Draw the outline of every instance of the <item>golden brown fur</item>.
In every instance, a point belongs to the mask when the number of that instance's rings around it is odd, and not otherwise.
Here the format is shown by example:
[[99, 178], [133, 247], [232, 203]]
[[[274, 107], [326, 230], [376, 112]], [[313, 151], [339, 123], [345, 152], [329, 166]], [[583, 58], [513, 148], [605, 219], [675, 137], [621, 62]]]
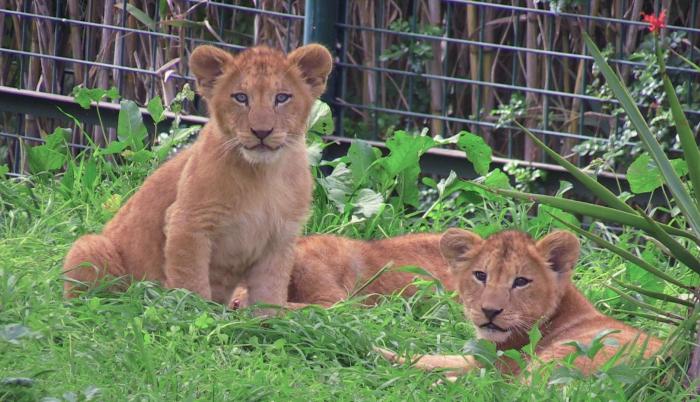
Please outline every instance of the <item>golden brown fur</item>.
[[[442, 234], [423, 233], [412, 234], [377, 240], [365, 241], [330, 235], [314, 235], [298, 238], [296, 242], [293, 271], [289, 287], [287, 308], [299, 308], [311, 304], [315, 304], [327, 307], [345, 299], [384, 267], [390, 264], [392, 268], [407, 266], [419, 266], [441, 281], [445, 288], [449, 290], [456, 289], [446, 263], [441, 254], [439, 243]], [[370, 295], [387, 295], [398, 292], [405, 296], [412, 296], [416, 290], [411, 284], [415, 280], [416, 274], [405, 272], [386, 271], [358, 294], [370, 296], [363, 303], [370, 305], [376, 302], [376, 298]], [[239, 288], [229, 306], [236, 308], [247, 296], [244, 288]]]
[[194, 144], [154, 172], [106, 226], [102, 234], [85, 236], [78, 239], [66, 257], [64, 269], [67, 280], [64, 293], [70, 297], [78, 283], [91, 284], [106, 274], [158, 281], [170, 288], [186, 288], [208, 299], [227, 303], [240, 279], [247, 280], [251, 302], [281, 303], [286, 301], [294, 240], [308, 212], [311, 197], [312, 181], [307, 161], [304, 137], [308, 116], [313, 102], [323, 91], [333, 61], [329, 52], [320, 45], [310, 45], [298, 49], [287, 56], [278, 51], [263, 47], [251, 48], [235, 56], [211, 46], [200, 46], [191, 54], [190, 67], [197, 80], [198, 91], [206, 98], [212, 117]]
[[[455, 289], [447, 269], [447, 265], [440, 253], [439, 246], [440, 234], [412, 234], [379, 240], [365, 241], [330, 235], [318, 235], [299, 238], [296, 245], [294, 267], [289, 288], [289, 301], [294, 303], [317, 304], [328, 306], [345, 299], [359, 286], [365, 283], [376, 273], [390, 262], [392, 267], [419, 266], [441, 281], [447, 290]], [[410, 285], [417, 275], [411, 273], [390, 271], [384, 273], [360, 293], [364, 295], [388, 295], [405, 289], [402, 294], [408, 296], [414, 294], [416, 289]], [[366, 301], [371, 304], [375, 300], [371, 298]]]
[[[644, 355], [649, 356], [660, 348], [661, 341], [599, 312], [593, 306], [575, 287], [571, 281], [571, 275], [579, 254], [579, 242], [575, 236], [567, 232], [554, 232], [535, 242], [527, 234], [516, 231], [506, 231], [493, 235], [485, 240], [466, 230], [449, 229], [441, 239], [441, 250], [448, 263], [457, 283], [459, 294], [465, 308], [465, 312], [475, 326], [479, 337], [495, 342], [499, 350], [519, 349], [529, 343], [527, 332], [539, 321], [543, 337], [535, 349], [539, 360], [545, 362], [561, 359], [574, 351], [574, 347], [563, 344], [573, 340], [588, 344], [604, 329], [621, 331], [610, 335], [606, 339], [614, 339], [621, 345], [635, 346], [638, 350], [645, 347]], [[476, 366], [475, 360], [470, 356], [423, 356], [416, 361], [415, 366], [428, 370], [443, 368], [453, 369], [452, 376]], [[620, 349], [607, 345], [592, 359], [580, 356], [574, 363], [585, 373], [591, 373]], [[517, 373], [518, 366], [506, 361], [500, 368]], [[398, 360], [392, 351], [379, 350], [387, 359]]]

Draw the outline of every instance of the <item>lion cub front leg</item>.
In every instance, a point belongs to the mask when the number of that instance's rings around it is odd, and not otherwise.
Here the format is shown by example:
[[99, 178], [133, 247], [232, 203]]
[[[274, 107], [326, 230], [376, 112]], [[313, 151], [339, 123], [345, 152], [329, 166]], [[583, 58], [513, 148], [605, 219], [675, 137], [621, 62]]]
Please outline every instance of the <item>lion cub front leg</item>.
[[[288, 288], [293, 267], [293, 242], [288, 245], [272, 248], [248, 271], [246, 281], [248, 288], [247, 306], [257, 303], [273, 304], [281, 306], [285, 306], [288, 298]], [[269, 315], [275, 312], [269, 309], [259, 312], [263, 315]]]
[[[448, 370], [444, 373], [449, 381], [455, 381], [458, 375], [462, 375], [471, 370], [480, 367], [478, 363], [474, 357], [469, 355], [421, 355], [410, 361], [411, 366], [426, 371], [430, 371], [442, 369]], [[383, 348], [374, 347], [374, 350], [381, 355], [388, 361], [405, 365], [406, 359], [400, 356], [394, 352]]]
[[206, 299], [211, 300], [212, 296], [209, 280], [209, 275], [212, 247], [211, 241], [207, 231], [194, 229], [190, 226], [170, 221], [166, 230], [166, 242], [164, 251], [165, 257], [165, 286], [169, 288], [184, 288], [199, 294]]

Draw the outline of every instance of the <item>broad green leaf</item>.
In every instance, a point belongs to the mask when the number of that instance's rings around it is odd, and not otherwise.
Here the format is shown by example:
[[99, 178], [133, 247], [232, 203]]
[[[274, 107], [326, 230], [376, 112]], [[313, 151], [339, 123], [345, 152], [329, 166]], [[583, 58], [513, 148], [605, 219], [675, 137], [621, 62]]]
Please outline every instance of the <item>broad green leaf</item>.
[[472, 355], [483, 363], [491, 365], [497, 360], [498, 356], [496, 345], [483, 339], [470, 339], [465, 345], [461, 351], [466, 355]]
[[126, 149], [128, 145], [126, 142], [120, 141], [111, 141], [106, 147], [101, 149], [100, 152], [105, 155], [116, 154], [120, 153]]
[[481, 137], [463, 130], [457, 144], [460, 149], [465, 152], [467, 158], [472, 164], [477, 174], [484, 176], [488, 173], [490, 164], [492, 160], [492, 150]]
[[31, 173], [50, 172], [58, 170], [63, 166], [67, 159], [66, 154], [49, 148], [45, 145], [28, 147], [27, 152], [29, 166]]
[[499, 169], [495, 169], [488, 174], [483, 182], [484, 186], [495, 189], [508, 189], [512, 188], [508, 175], [504, 173]]
[[609, 65], [600, 51], [587, 33], [583, 31], [583, 36], [587, 47], [594, 58], [609, 87], [626, 112], [629, 119], [635, 128], [645, 148], [652, 157], [661, 171], [667, 186], [673, 195], [677, 205], [686, 218], [688, 223], [695, 233], [700, 233], [700, 210], [696, 201], [690, 197], [679, 177], [675, 172], [665, 153], [652, 133], [633, 99], [617, 75]]
[[72, 94], [75, 100], [82, 108], [87, 109], [89, 108], [92, 102], [97, 102], [102, 101], [106, 96], [112, 100], [115, 100], [119, 98], [119, 93], [115, 86], [107, 90], [100, 88], [87, 88], [80, 86], [78, 86], [73, 88]]
[[390, 176], [395, 176], [407, 169], [413, 167], [417, 167], [421, 157], [428, 149], [432, 148], [435, 144], [434, 140], [430, 137], [426, 136], [414, 136], [408, 134], [404, 131], [399, 130], [394, 132], [394, 135], [386, 141], [386, 147], [390, 150], [390, 154], [383, 160], [383, 164]]
[[330, 107], [326, 103], [319, 100], [316, 100], [311, 110], [307, 124], [309, 128], [308, 131], [319, 135], [331, 135], [334, 131], [334, 125], [333, 118]]
[[82, 178], [82, 183], [85, 188], [91, 191], [93, 190], [97, 184], [98, 175], [97, 170], [97, 164], [93, 158], [87, 160], [85, 164], [85, 169]]
[[[643, 153], [628, 167], [627, 176], [631, 191], [637, 194], [646, 193], [653, 191], [660, 187], [664, 184], [663, 178], [660, 171], [651, 157], [648, 153]], [[681, 177], [687, 174], [688, 168], [686, 163], [681, 159], [675, 159], [670, 161], [676, 173]]]
[[136, 151], [141, 150], [146, 146], [144, 141], [147, 136], [147, 130], [144, 124], [140, 110], [136, 103], [130, 100], [125, 100], [121, 102], [121, 108], [118, 117], [117, 135], [120, 141], [125, 141]]
[[352, 192], [352, 175], [346, 164], [341, 162], [335, 167], [330, 175], [320, 178], [318, 181], [325, 191], [328, 197], [336, 206], [340, 212], [343, 212], [346, 204], [348, 195]]
[[384, 208], [384, 200], [382, 196], [373, 190], [366, 188], [360, 189], [353, 201], [355, 214], [360, 215], [366, 218], [370, 218], [379, 213]]
[[92, 100], [89, 89], [82, 87], [75, 87], [73, 90], [73, 95], [74, 99], [82, 108], [87, 109], [90, 107]]
[[113, 86], [108, 90], [106, 91], [105, 95], [113, 101], [115, 101], [120, 98], [120, 96], [117, 88]]
[[548, 380], [548, 385], [566, 385], [571, 383], [575, 381], [579, 381], [585, 378], [582, 372], [578, 369], [574, 367], [570, 367], [559, 365], [554, 368]]
[[640, 379], [640, 370], [623, 364], [618, 364], [605, 371], [608, 376], [617, 382], [625, 384], [633, 384]]
[[323, 147], [321, 141], [315, 141], [307, 145], [307, 157], [309, 161], [309, 166], [318, 166], [322, 158]]
[[45, 144], [48, 148], [59, 151], [66, 149], [66, 144], [70, 139], [71, 132], [69, 129], [57, 127], [52, 134], [47, 135], [45, 138]]
[[75, 163], [69, 163], [61, 179], [60, 184], [60, 190], [66, 198], [70, 198], [75, 186], [75, 177], [77, 173], [75, 167]]
[[417, 207], [419, 202], [418, 179], [420, 172], [420, 157], [429, 149], [436, 145], [432, 138], [425, 135], [420, 135], [416, 136], [410, 135], [403, 131], [396, 131], [393, 136], [386, 141], [386, 146], [390, 151], [389, 155], [381, 160], [381, 166], [384, 168], [386, 176], [391, 179], [396, 178], [397, 182], [396, 189], [401, 200], [406, 204]]
[[143, 163], [153, 159], [155, 155], [154, 153], [146, 149], [141, 149], [135, 152], [130, 152], [128, 155], [128, 159], [134, 162], [139, 163]]
[[347, 157], [349, 163], [349, 167], [352, 172], [353, 182], [355, 186], [359, 186], [367, 174], [371, 164], [378, 158], [380, 151], [377, 149], [372, 147], [368, 142], [360, 140], [354, 140], [351, 144], [348, 150]]
[[6, 164], [2, 164], [1, 166], [0, 164], [0, 180], [4, 178], [7, 173], [9, 173], [10, 169], [9, 168]]
[[165, 116], [165, 109], [159, 96], [156, 96], [150, 100], [147, 104], [147, 109], [150, 115], [156, 124], [164, 120]]

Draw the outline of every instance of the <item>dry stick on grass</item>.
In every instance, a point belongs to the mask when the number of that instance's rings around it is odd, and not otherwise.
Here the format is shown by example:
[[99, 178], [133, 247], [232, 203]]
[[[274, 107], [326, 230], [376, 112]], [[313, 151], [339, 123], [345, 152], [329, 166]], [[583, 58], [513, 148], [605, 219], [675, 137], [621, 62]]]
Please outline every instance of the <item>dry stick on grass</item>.
[[[376, 105], [376, 89], [377, 75], [376, 71], [366, 69], [362, 71], [362, 101], [364, 105]], [[375, 45], [374, 34], [369, 31], [360, 31], [360, 36], [362, 52], [362, 63], [365, 67], [369, 67], [373, 68], [377, 66], [377, 61], [375, 57]], [[354, 4], [357, 12], [353, 13], [361, 26], [375, 28], [375, 10], [374, 5], [370, 2], [358, 2]], [[369, 118], [374, 113], [366, 113], [367, 118], [365, 122], [372, 132], [375, 128], [373, 119]]]
[[[541, 87], [541, 61], [539, 55], [533, 52], [527, 52], [526, 57], [526, 67], [525, 74], [526, 86], [533, 89]], [[538, 49], [539, 26], [537, 13], [527, 13], [526, 26], [526, 47], [532, 49]], [[530, 138], [524, 137], [523, 159], [527, 161], [534, 161], [538, 160], [539, 151]], [[526, 92], [526, 104], [528, 109], [534, 108], [539, 106], [539, 96], [533, 92]], [[539, 118], [528, 113], [525, 122], [525, 126], [531, 128], [537, 127]], [[533, 9], [537, 8], [534, 0], [527, 0], [527, 7]]]
[[[441, 116], [443, 112], [443, 107], [442, 103], [443, 97], [443, 80], [430, 79], [429, 82], [430, 104], [430, 112], [432, 115]], [[431, 40], [432, 58], [426, 62], [426, 69], [429, 75], [442, 75], [443, 46], [447, 44], [443, 41]], [[427, 23], [431, 26], [438, 27], [442, 25], [441, 0], [427, 0]], [[442, 121], [438, 119], [431, 119], [431, 135], [441, 135], [446, 136], [442, 129]]]
[[[83, 44], [81, 34], [81, 28], [76, 24], [70, 24], [69, 29], [69, 39], [71, 48], [72, 56], [75, 60], [83, 60]], [[77, 85], [86, 83], [86, 79], [84, 71], [84, 67], [81, 63], [73, 62], [74, 82]], [[79, 0], [67, 0], [69, 18], [73, 20], [80, 20], [80, 7]]]

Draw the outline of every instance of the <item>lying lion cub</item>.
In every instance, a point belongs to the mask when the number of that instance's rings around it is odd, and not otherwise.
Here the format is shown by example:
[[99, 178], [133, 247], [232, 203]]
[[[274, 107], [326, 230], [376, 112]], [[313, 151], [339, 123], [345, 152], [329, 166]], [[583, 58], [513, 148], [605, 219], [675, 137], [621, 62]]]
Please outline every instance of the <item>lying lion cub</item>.
[[[393, 267], [419, 266], [441, 281], [448, 290], [456, 289], [447, 270], [447, 265], [440, 253], [439, 246], [440, 234], [423, 234], [411, 234], [385, 239], [369, 241], [354, 240], [349, 238], [329, 235], [317, 235], [299, 238], [296, 246], [294, 267], [289, 288], [289, 302], [304, 304], [315, 304], [329, 306], [348, 297], [357, 286], [365, 283], [384, 266], [391, 263]], [[415, 288], [410, 285], [416, 274], [404, 272], [388, 272], [383, 273], [360, 293], [366, 295], [378, 294], [387, 295], [406, 289], [402, 294], [409, 296], [415, 293]], [[368, 303], [373, 303], [373, 299], [368, 299]]]
[[[406, 266], [418, 266], [440, 280], [446, 289], [453, 291], [456, 287], [448, 271], [447, 264], [440, 253], [439, 242], [442, 234], [420, 233], [369, 241], [356, 240], [345, 237], [329, 235], [314, 235], [298, 238], [296, 244], [293, 269], [288, 292], [288, 302], [284, 305], [289, 308], [300, 308], [310, 304], [315, 304], [328, 307], [349, 297], [355, 289], [369, 281], [376, 273], [389, 264], [395, 268]], [[408, 272], [386, 271], [359, 293], [363, 295], [387, 295], [401, 291], [404, 296], [412, 296], [416, 290], [411, 284], [416, 275]], [[237, 308], [246, 297], [245, 288], [236, 289], [230, 307]], [[375, 302], [377, 298], [369, 297], [364, 302], [369, 305]]]
[[310, 207], [312, 183], [305, 144], [308, 117], [313, 103], [323, 92], [332, 66], [331, 54], [321, 45], [307, 45], [287, 55], [266, 47], [251, 48], [235, 56], [211, 46], [200, 46], [192, 53], [189, 63], [197, 82], [197, 89], [206, 100], [212, 117], [194, 144], [154, 172], [107, 225], [101, 235], [88, 235], [78, 239], [67, 255], [64, 265], [66, 296], [73, 296], [76, 284], [94, 282], [106, 274], [158, 281], [170, 288], [185, 288], [219, 302], [228, 302], [239, 280], [245, 279], [249, 287], [250, 302], [282, 303], [287, 300], [287, 290], [291, 272], [294, 241]]
[[[588, 344], [603, 330], [615, 330], [620, 332], [610, 334], [606, 339], [615, 339], [619, 344], [645, 348], [644, 353], [647, 357], [659, 349], [661, 341], [599, 312], [593, 306], [575, 287], [571, 281], [571, 274], [579, 254], [579, 242], [574, 235], [564, 231], [553, 232], [535, 243], [527, 234], [517, 231], [505, 231], [491, 236], [485, 240], [473, 233], [458, 229], [449, 229], [440, 240], [441, 251], [448, 263], [458, 285], [458, 290], [467, 314], [476, 327], [478, 337], [495, 342], [499, 350], [519, 349], [529, 343], [527, 332], [539, 321], [542, 338], [536, 349], [537, 357], [544, 362], [561, 359], [573, 352], [574, 347], [563, 344], [573, 340]], [[471, 356], [449, 356], [427, 355], [418, 358], [414, 365], [425, 370], [443, 368], [455, 370], [448, 373], [448, 379], [454, 379], [456, 375], [478, 366]], [[592, 372], [613, 355], [619, 348], [607, 345], [592, 359], [578, 357], [574, 363], [585, 373]], [[388, 360], [404, 362], [394, 352], [378, 349]], [[519, 367], [513, 362], [507, 362], [499, 368], [517, 374]]]

